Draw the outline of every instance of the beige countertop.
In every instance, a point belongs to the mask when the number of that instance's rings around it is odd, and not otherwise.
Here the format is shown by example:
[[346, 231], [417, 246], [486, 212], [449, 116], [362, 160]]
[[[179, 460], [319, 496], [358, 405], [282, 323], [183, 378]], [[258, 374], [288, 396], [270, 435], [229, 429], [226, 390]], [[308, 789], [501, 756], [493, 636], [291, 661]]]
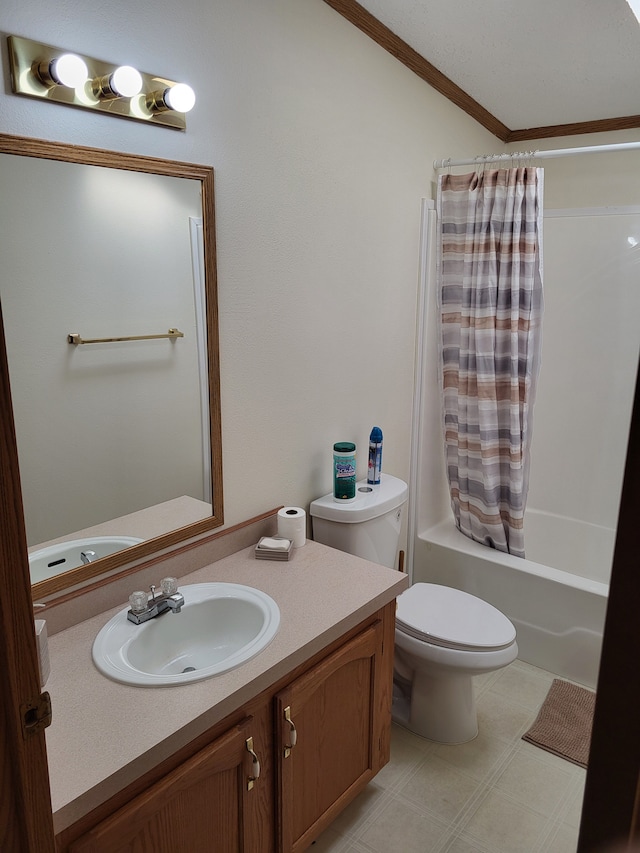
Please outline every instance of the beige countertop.
[[[127, 602], [54, 635], [49, 641], [51, 673], [46, 685], [52, 699], [53, 721], [46, 733], [55, 831], [62, 830], [263, 691], [398, 595], [409, 584], [405, 575], [308, 540], [287, 562], [255, 560], [252, 548], [245, 549], [180, 578], [180, 585], [213, 581], [237, 582], [261, 589], [277, 601], [281, 616], [279, 631], [268, 647], [247, 663], [230, 672], [182, 686], [162, 687], [136, 687], [117, 683], [100, 674], [91, 661], [91, 648], [98, 631]], [[171, 614], [161, 618], [182, 618]], [[162, 574], [169, 574], [167, 563]]]

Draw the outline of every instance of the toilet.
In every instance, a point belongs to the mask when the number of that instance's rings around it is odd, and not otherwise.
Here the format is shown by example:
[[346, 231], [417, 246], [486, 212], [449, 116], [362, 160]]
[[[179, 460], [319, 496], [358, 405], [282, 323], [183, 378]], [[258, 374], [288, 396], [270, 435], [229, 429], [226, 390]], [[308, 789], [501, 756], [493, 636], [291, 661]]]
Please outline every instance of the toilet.
[[[510, 664], [518, 655], [515, 627], [506, 616], [487, 602], [460, 590], [430, 583], [415, 583], [398, 597], [396, 615], [393, 716], [395, 720], [417, 734], [441, 743], [463, 743], [474, 738], [478, 731], [473, 676], [494, 671]], [[388, 474], [382, 474], [380, 486], [370, 486], [364, 481], [357, 484], [355, 501], [341, 504], [330, 494], [313, 501], [310, 506], [314, 540], [391, 568], [395, 567], [403, 512], [408, 494], [407, 483]]]

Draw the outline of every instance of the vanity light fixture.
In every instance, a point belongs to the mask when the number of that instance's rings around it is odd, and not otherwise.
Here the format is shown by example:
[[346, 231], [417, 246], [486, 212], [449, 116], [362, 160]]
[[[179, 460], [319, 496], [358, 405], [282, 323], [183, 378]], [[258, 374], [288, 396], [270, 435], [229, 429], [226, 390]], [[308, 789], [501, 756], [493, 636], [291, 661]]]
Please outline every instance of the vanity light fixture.
[[189, 112], [195, 104], [196, 97], [193, 89], [187, 84], [179, 83], [171, 87], [168, 87], [161, 91], [154, 92], [147, 96], [146, 103], [147, 108], [153, 112], [162, 112], [166, 110], [173, 110], [184, 113]]
[[92, 91], [95, 96], [102, 99], [109, 100], [114, 98], [125, 97], [131, 98], [141, 93], [143, 86], [143, 81], [142, 76], [138, 70], [127, 65], [117, 67], [110, 75], [97, 78], [92, 81]]
[[195, 105], [195, 92], [186, 84], [141, 72], [129, 65], [118, 66], [88, 56], [70, 53], [62, 49], [20, 37], [10, 35], [7, 40], [13, 93], [97, 111], [113, 115], [184, 130], [186, 126], [185, 114]]
[[34, 73], [43, 84], [48, 87], [60, 85], [75, 89], [84, 85], [89, 75], [87, 66], [83, 59], [76, 54], [65, 53], [53, 59], [41, 61], [33, 66]]

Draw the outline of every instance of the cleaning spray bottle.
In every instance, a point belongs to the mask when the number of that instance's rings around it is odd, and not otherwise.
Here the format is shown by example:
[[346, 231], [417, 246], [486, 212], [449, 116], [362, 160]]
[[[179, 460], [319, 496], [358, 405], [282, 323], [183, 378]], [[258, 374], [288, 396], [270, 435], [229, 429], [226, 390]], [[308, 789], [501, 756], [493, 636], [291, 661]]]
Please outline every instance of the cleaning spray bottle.
[[371, 431], [369, 443], [368, 469], [367, 484], [376, 485], [380, 484], [382, 455], [383, 437], [382, 430], [376, 426]]

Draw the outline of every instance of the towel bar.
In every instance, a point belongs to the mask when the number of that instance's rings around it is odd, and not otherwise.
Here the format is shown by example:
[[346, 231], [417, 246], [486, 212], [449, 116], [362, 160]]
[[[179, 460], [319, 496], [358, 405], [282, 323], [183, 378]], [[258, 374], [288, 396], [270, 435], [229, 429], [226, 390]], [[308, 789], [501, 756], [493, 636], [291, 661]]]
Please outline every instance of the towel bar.
[[101, 343], [120, 342], [159, 339], [172, 339], [184, 337], [184, 334], [176, 328], [170, 328], [167, 333], [141, 336], [132, 336], [92, 339], [83, 339], [79, 333], [70, 333], [67, 337], [68, 343], [75, 345]]

